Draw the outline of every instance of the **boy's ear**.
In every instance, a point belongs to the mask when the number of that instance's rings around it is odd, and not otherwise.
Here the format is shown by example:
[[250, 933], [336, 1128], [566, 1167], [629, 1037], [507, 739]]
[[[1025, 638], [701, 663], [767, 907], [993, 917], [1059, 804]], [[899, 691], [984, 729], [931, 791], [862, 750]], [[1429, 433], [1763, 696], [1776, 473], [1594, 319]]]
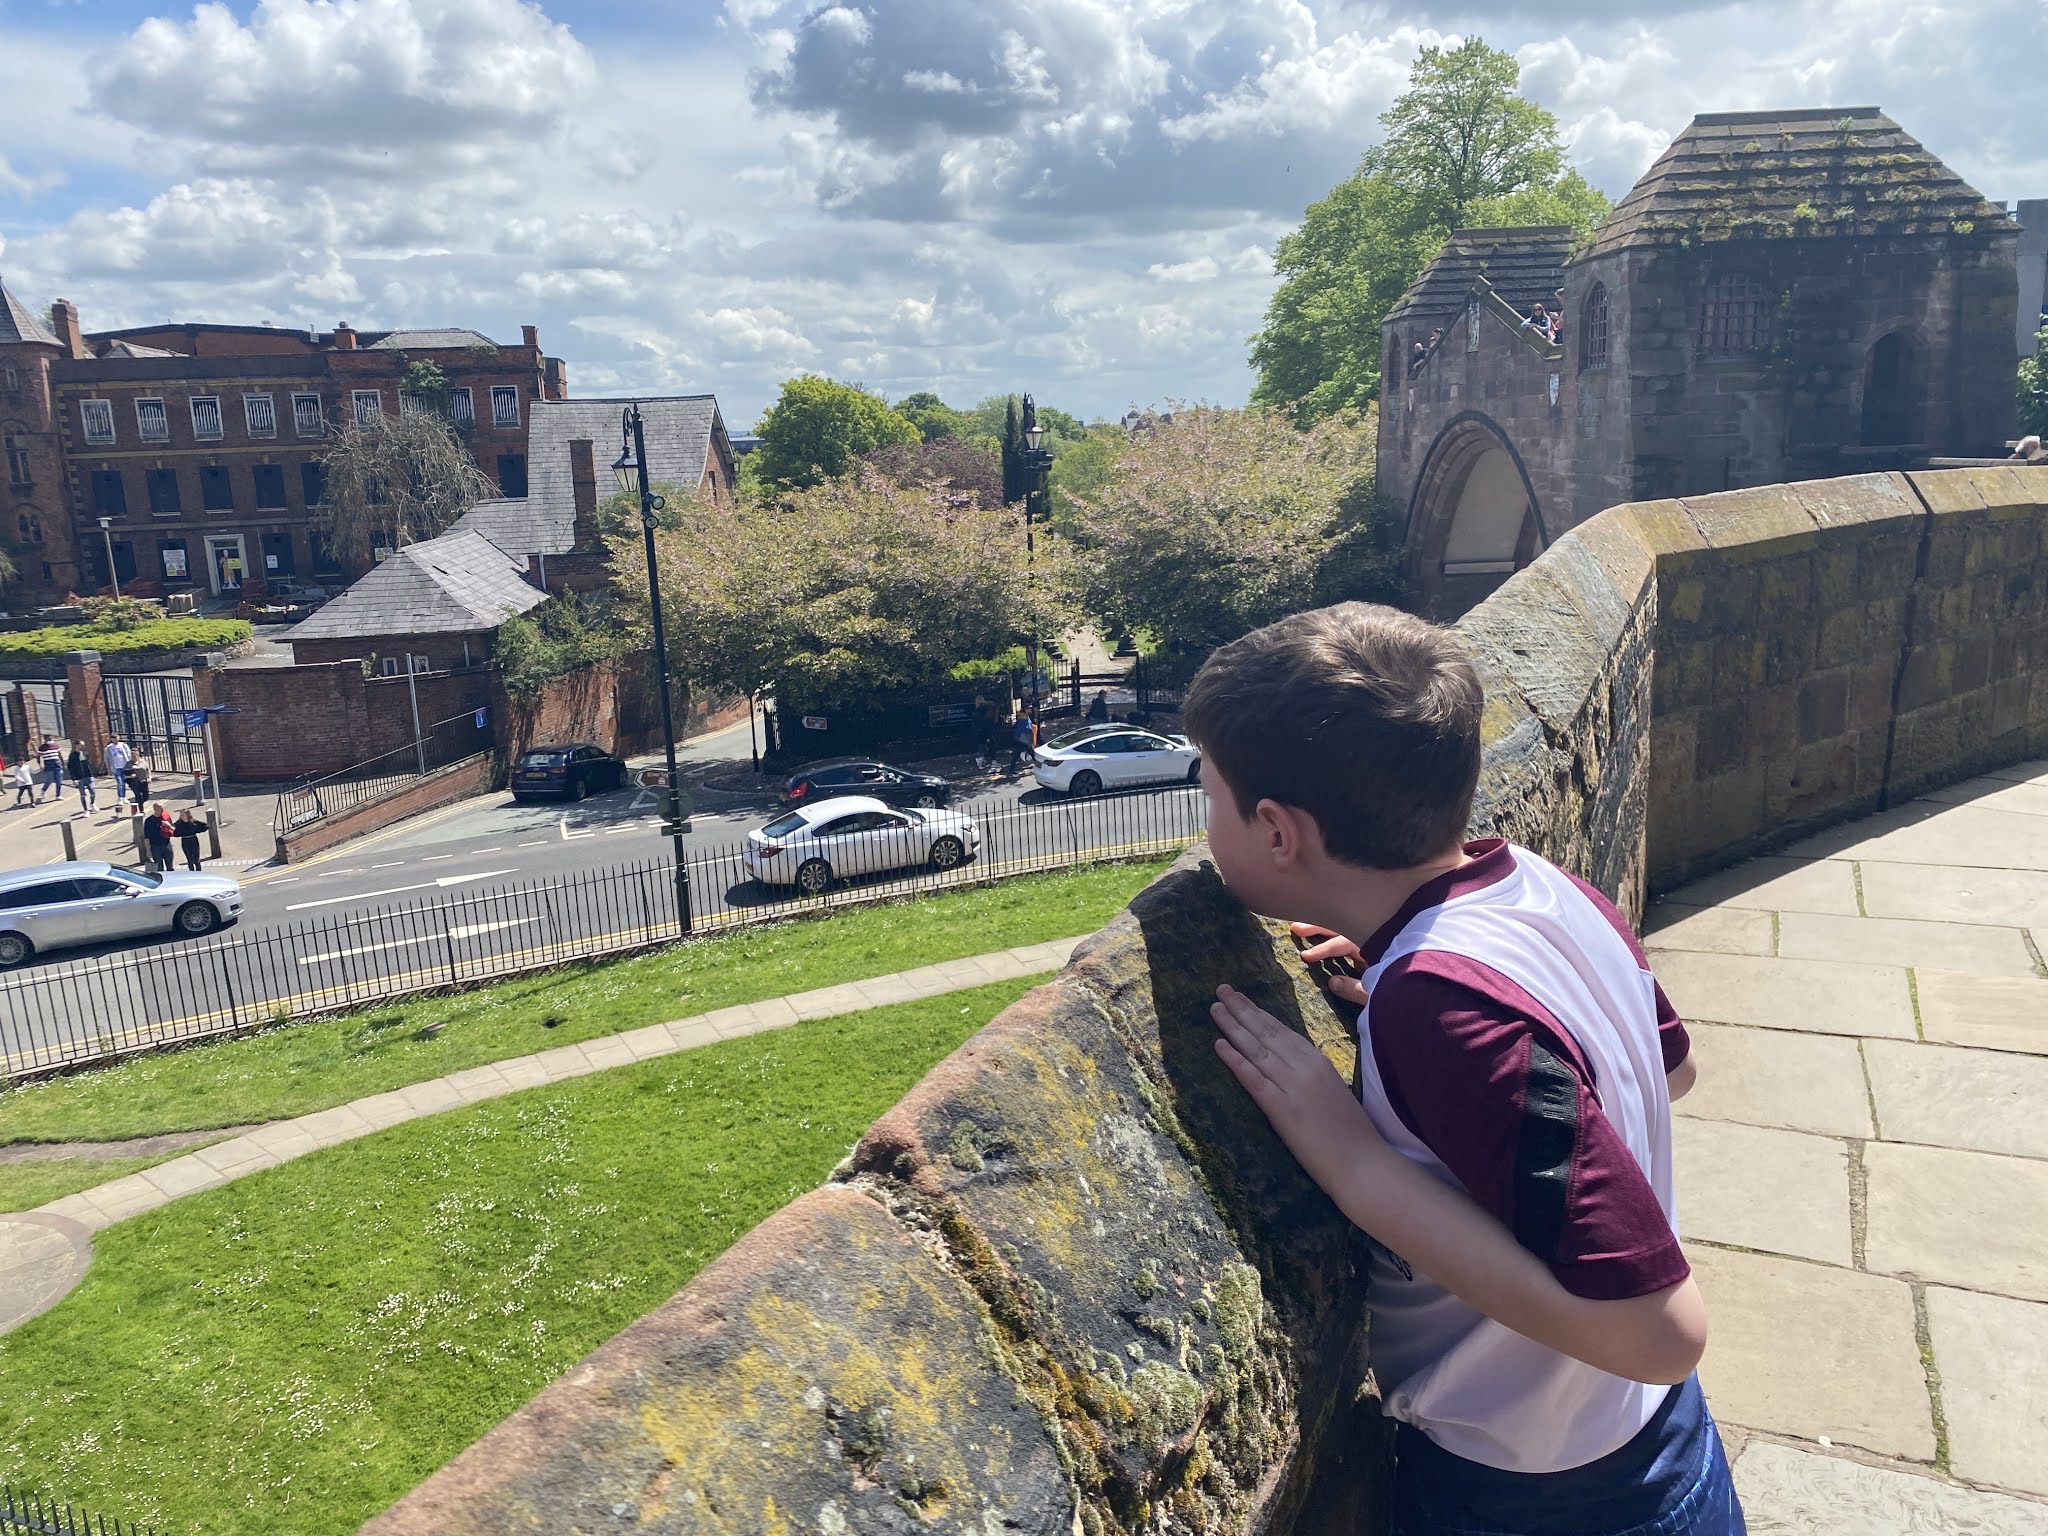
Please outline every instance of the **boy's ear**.
[[1303, 809], [1270, 799], [1264, 799], [1255, 808], [1252, 819], [1267, 847], [1269, 855], [1276, 868], [1294, 867], [1312, 855], [1320, 854], [1323, 846], [1320, 828], [1314, 817]]

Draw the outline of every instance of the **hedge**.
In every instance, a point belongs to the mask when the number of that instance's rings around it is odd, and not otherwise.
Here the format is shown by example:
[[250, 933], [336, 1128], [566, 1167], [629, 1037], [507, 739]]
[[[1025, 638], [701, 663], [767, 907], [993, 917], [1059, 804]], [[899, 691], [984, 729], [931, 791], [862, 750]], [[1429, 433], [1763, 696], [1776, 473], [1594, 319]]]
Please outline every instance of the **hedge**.
[[222, 647], [248, 639], [253, 631], [248, 621], [230, 619], [167, 618], [145, 622], [126, 629], [104, 629], [94, 625], [57, 626], [0, 635], [0, 657], [60, 658], [73, 651], [97, 650], [104, 656]]

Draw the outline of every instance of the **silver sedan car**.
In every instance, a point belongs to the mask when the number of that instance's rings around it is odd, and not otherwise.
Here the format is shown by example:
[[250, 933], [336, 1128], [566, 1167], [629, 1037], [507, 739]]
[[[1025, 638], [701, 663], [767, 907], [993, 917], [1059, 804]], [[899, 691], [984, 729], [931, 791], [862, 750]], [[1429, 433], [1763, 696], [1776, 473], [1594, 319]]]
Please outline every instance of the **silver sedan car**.
[[239, 918], [243, 904], [239, 883], [224, 876], [194, 872], [154, 872], [94, 861], [59, 862], [0, 873], [0, 969], [20, 965], [36, 952], [135, 937], [201, 936]]

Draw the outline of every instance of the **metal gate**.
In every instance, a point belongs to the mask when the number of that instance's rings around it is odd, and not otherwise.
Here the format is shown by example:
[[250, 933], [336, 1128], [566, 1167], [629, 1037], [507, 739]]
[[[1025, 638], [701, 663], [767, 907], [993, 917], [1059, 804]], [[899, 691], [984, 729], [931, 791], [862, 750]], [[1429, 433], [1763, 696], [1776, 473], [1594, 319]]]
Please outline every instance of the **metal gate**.
[[[68, 742], [67, 687], [65, 682], [24, 680], [17, 684], [21, 691], [33, 699], [37, 735]], [[31, 744], [31, 749], [40, 745], [39, 741]]]
[[203, 766], [204, 746], [197, 732], [189, 732], [184, 723], [184, 712], [197, 707], [193, 680], [189, 673], [102, 674], [102, 692], [109, 731], [124, 738], [135, 752], [147, 759], [154, 772], [180, 772]]

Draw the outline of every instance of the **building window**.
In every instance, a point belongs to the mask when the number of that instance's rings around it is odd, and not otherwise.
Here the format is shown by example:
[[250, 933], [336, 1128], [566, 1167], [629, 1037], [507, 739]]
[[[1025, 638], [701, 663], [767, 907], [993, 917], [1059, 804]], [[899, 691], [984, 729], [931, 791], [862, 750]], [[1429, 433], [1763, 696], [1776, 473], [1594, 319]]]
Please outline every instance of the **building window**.
[[18, 515], [17, 522], [20, 542], [25, 545], [41, 545], [44, 537], [39, 515], [25, 512]]
[[14, 365], [10, 364], [4, 368], [4, 382], [6, 393], [13, 398], [19, 398], [21, 391], [20, 374]]
[[323, 463], [312, 461], [301, 464], [300, 469], [304, 502], [309, 510], [315, 508], [324, 498], [326, 482], [326, 468]]
[[518, 453], [505, 453], [497, 456], [497, 471], [501, 498], [522, 498], [528, 495], [526, 455]]
[[450, 390], [448, 397], [448, 419], [459, 428], [473, 428], [475, 421], [472, 392], [467, 386]]
[[202, 466], [199, 472], [203, 509], [209, 512], [225, 512], [234, 510], [233, 492], [230, 471], [225, 466]]
[[116, 442], [112, 402], [102, 399], [90, 399], [80, 401], [83, 435], [87, 444], [110, 445]]
[[1581, 371], [1606, 369], [1609, 361], [1609, 334], [1610, 320], [1609, 297], [1604, 285], [1596, 284], [1585, 299], [1583, 307], [1580, 365]]
[[145, 442], [165, 442], [169, 440], [168, 417], [165, 401], [161, 398], [138, 398], [135, 402], [139, 438]]
[[145, 469], [145, 479], [151, 511], [154, 516], [175, 516], [180, 514], [181, 508], [177, 479], [175, 469]]
[[1758, 281], [1744, 274], [1722, 274], [1711, 280], [1702, 303], [1699, 352], [1705, 358], [1739, 357], [1760, 348], [1765, 342], [1764, 290]]
[[256, 508], [263, 510], [285, 509], [287, 504], [283, 466], [272, 464], [257, 464], [252, 467]]
[[252, 438], [274, 438], [276, 434], [276, 419], [272, 394], [244, 394], [245, 417], [248, 435]]
[[5, 455], [9, 482], [13, 488], [24, 491], [32, 488], [33, 481], [28, 452], [28, 440], [23, 434], [11, 433], [5, 437]]
[[519, 392], [516, 386], [493, 386], [491, 392], [493, 426], [499, 428], [515, 428], [520, 425]]
[[334, 555], [329, 537], [319, 530], [308, 530], [309, 563], [312, 573], [317, 576], [336, 576], [341, 574], [339, 561]]
[[222, 413], [218, 397], [196, 396], [190, 399], [190, 407], [195, 440], [216, 441], [224, 437]]
[[188, 547], [183, 539], [158, 541], [159, 557], [164, 579], [173, 582], [188, 582], [191, 578]]
[[430, 414], [430, 408], [425, 398], [417, 393], [402, 390], [399, 395], [400, 413], [402, 417], [410, 418]]
[[382, 416], [381, 393], [376, 390], [354, 390], [351, 396], [354, 420], [357, 427], [366, 427], [378, 421]]
[[324, 409], [321, 396], [316, 393], [295, 393], [292, 398], [296, 432], [298, 436], [316, 438], [325, 434]]
[[127, 515], [124, 480], [121, 472], [116, 470], [91, 471], [90, 478], [95, 515], [119, 519]]

